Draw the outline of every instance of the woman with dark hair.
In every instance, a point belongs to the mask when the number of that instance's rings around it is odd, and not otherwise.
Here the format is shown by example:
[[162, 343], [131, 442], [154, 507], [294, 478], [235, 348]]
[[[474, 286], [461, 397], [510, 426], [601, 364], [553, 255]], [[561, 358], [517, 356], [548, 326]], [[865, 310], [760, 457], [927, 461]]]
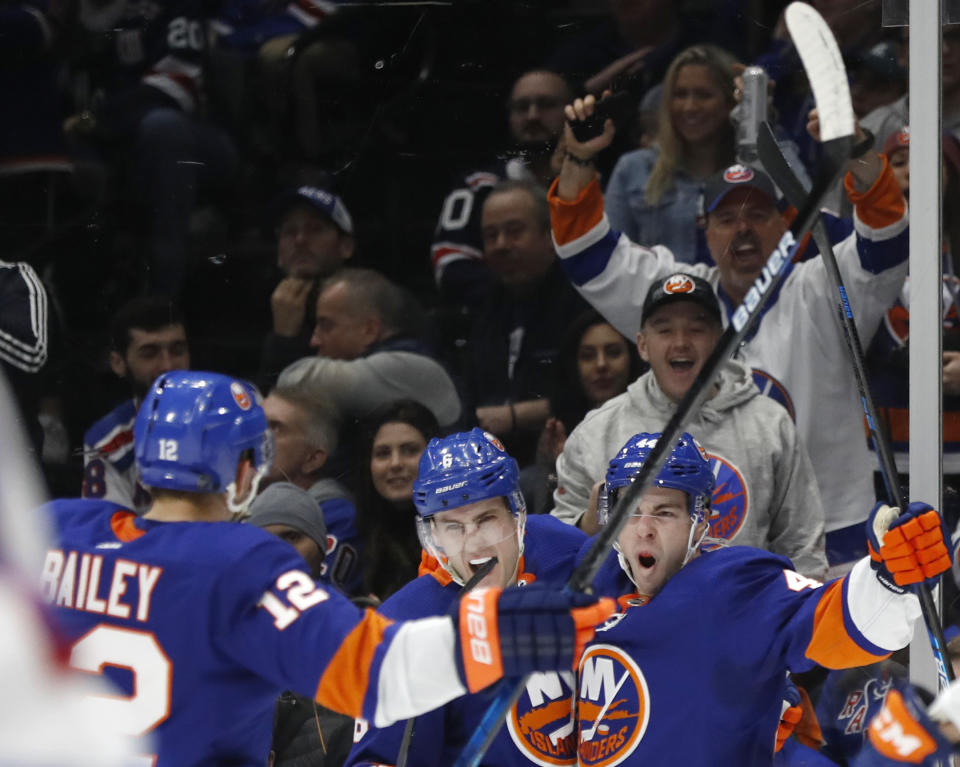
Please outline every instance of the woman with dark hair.
[[521, 483], [530, 513], [546, 513], [552, 506], [552, 493], [555, 483], [555, 463], [569, 434], [589, 411], [625, 391], [628, 385], [642, 374], [646, 367], [640, 358], [635, 345], [627, 340], [595, 310], [588, 309], [576, 317], [566, 332], [558, 354], [558, 375], [555, 388], [550, 400], [551, 413], [539, 438], [536, 463], [521, 472]]
[[417, 476], [419, 459], [429, 440], [439, 435], [439, 424], [429, 409], [412, 400], [398, 400], [385, 406], [361, 422], [357, 464], [361, 475], [356, 494], [357, 506], [356, 520], [363, 553], [361, 565], [365, 592], [382, 600], [418, 575], [421, 550], [416, 528], [416, 511], [413, 505], [413, 482]]

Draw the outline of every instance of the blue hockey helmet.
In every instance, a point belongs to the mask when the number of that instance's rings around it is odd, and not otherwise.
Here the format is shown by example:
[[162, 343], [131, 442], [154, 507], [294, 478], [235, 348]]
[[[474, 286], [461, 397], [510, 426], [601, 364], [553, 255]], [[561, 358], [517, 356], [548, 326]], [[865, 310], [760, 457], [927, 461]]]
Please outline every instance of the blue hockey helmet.
[[[683, 432], [651, 485], [680, 490], [688, 495], [690, 501], [689, 510], [691, 518], [695, 524], [705, 519], [715, 485], [715, 478], [704, 450], [691, 434]], [[598, 517], [601, 524], [606, 524], [610, 512], [616, 503], [620, 490], [633, 482], [636, 475], [660, 437], [660, 433], [639, 433], [630, 438], [609, 464], [604, 485], [601, 490], [598, 507]]]
[[506, 453], [504, 446], [496, 437], [478, 428], [458, 433], [441, 438], [431, 439], [420, 459], [418, 476], [413, 485], [414, 503], [421, 517], [426, 518], [436, 513], [490, 498], [505, 497], [513, 514], [525, 513], [526, 506], [519, 489], [519, 471], [516, 461]]
[[180, 370], [163, 374], [155, 380], [140, 407], [134, 426], [135, 459], [143, 482], [147, 486], [172, 490], [204, 493], [227, 492], [232, 511], [242, 510], [234, 507], [235, 481], [239, 459], [249, 454], [255, 471], [254, 485], [248, 496], [252, 498], [259, 480], [269, 467], [273, 454], [273, 440], [261, 403], [261, 396], [252, 384], [222, 374]]
[[519, 486], [519, 471], [516, 461], [506, 453], [504, 446], [496, 437], [475, 427], [471, 431], [452, 434], [446, 437], [431, 439], [420, 459], [418, 476], [413, 485], [413, 500], [418, 511], [417, 530], [423, 547], [459, 585], [464, 585], [470, 574], [459, 572], [455, 563], [458, 548], [450, 549], [435, 536], [433, 516], [439, 512], [453, 510], [486, 499], [504, 498], [515, 522], [504, 529], [489, 524], [484, 532], [490, 544], [516, 535], [517, 559], [512, 566], [512, 575], [516, 572], [524, 547], [526, 508]]

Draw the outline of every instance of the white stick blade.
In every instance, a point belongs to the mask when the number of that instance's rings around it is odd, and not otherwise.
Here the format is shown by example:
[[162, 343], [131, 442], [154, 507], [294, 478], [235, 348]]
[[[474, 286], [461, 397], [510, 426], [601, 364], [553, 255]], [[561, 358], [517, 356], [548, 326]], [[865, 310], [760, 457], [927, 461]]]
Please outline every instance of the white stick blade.
[[854, 134], [854, 116], [846, 73], [841, 54], [829, 27], [820, 14], [811, 6], [803, 2], [793, 2], [786, 8], [785, 19], [790, 35], [801, 59], [816, 102], [819, 116], [821, 138], [823, 142]]

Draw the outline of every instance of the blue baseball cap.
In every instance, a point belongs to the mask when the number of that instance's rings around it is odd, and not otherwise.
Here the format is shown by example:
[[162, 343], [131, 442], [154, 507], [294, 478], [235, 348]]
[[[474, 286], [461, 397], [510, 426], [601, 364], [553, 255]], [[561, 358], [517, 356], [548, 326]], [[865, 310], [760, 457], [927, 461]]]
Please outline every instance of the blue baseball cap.
[[303, 185], [296, 188], [289, 189], [282, 193], [276, 202], [276, 221], [280, 219], [295, 206], [305, 204], [325, 215], [343, 232], [347, 234], [354, 234], [352, 218], [342, 199], [332, 191], [317, 186]]
[[746, 186], [757, 189], [767, 195], [774, 205], [779, 201], [775, 186], [767, 174], [760, 170], [746, 165], [735, 164], [711, 176], [706, 183], [703, 194], [702, 203], [704, 213], [713, 212], [728, 193], [738, 188]]

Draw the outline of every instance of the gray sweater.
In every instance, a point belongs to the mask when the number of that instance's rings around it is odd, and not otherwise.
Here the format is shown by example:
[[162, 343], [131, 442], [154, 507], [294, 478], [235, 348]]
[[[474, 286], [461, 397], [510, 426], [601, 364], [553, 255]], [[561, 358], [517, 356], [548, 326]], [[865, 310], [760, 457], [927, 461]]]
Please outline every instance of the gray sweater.
[[301, 359], [284, 369], [277, 382], [281, 385], [304, 385], [325, 396], [345, 415], [362, 418], [368, 415], [379, 407], [398, 399], [409, 398], [421, 403], [432, 411], [441, 426], [448, 426], [457, 422], [461, 414], [460, 399], [452, 380], [440, 364], [425, 355], [400, 350], [382, 350], [354, 360], [338, 360], [322, 357], [310, 357]]
[[[733, 359], [721, 370], [717, 391], [685, 427], [706, 449], [718, 479], [712, 508], [710, 536], [760, 548], [789, 557], [798, 571], [810, 577], [823, 577], [827, 567], [824, 546], [824, 514], [810, 461], [785, 407], [762, 395], [754, 384], [749, 367]], [[554, 495], [554, 516], [574, 524], [587, 508], [592, 485], [604, 477], [609, 461], [632, 435], [642, 432], [660, 432], [676, 408], [662, 391], [650, 371], [631, 384], [625, 392], [589, 413], [570, 435], [557, 462], [558, 487]]]

